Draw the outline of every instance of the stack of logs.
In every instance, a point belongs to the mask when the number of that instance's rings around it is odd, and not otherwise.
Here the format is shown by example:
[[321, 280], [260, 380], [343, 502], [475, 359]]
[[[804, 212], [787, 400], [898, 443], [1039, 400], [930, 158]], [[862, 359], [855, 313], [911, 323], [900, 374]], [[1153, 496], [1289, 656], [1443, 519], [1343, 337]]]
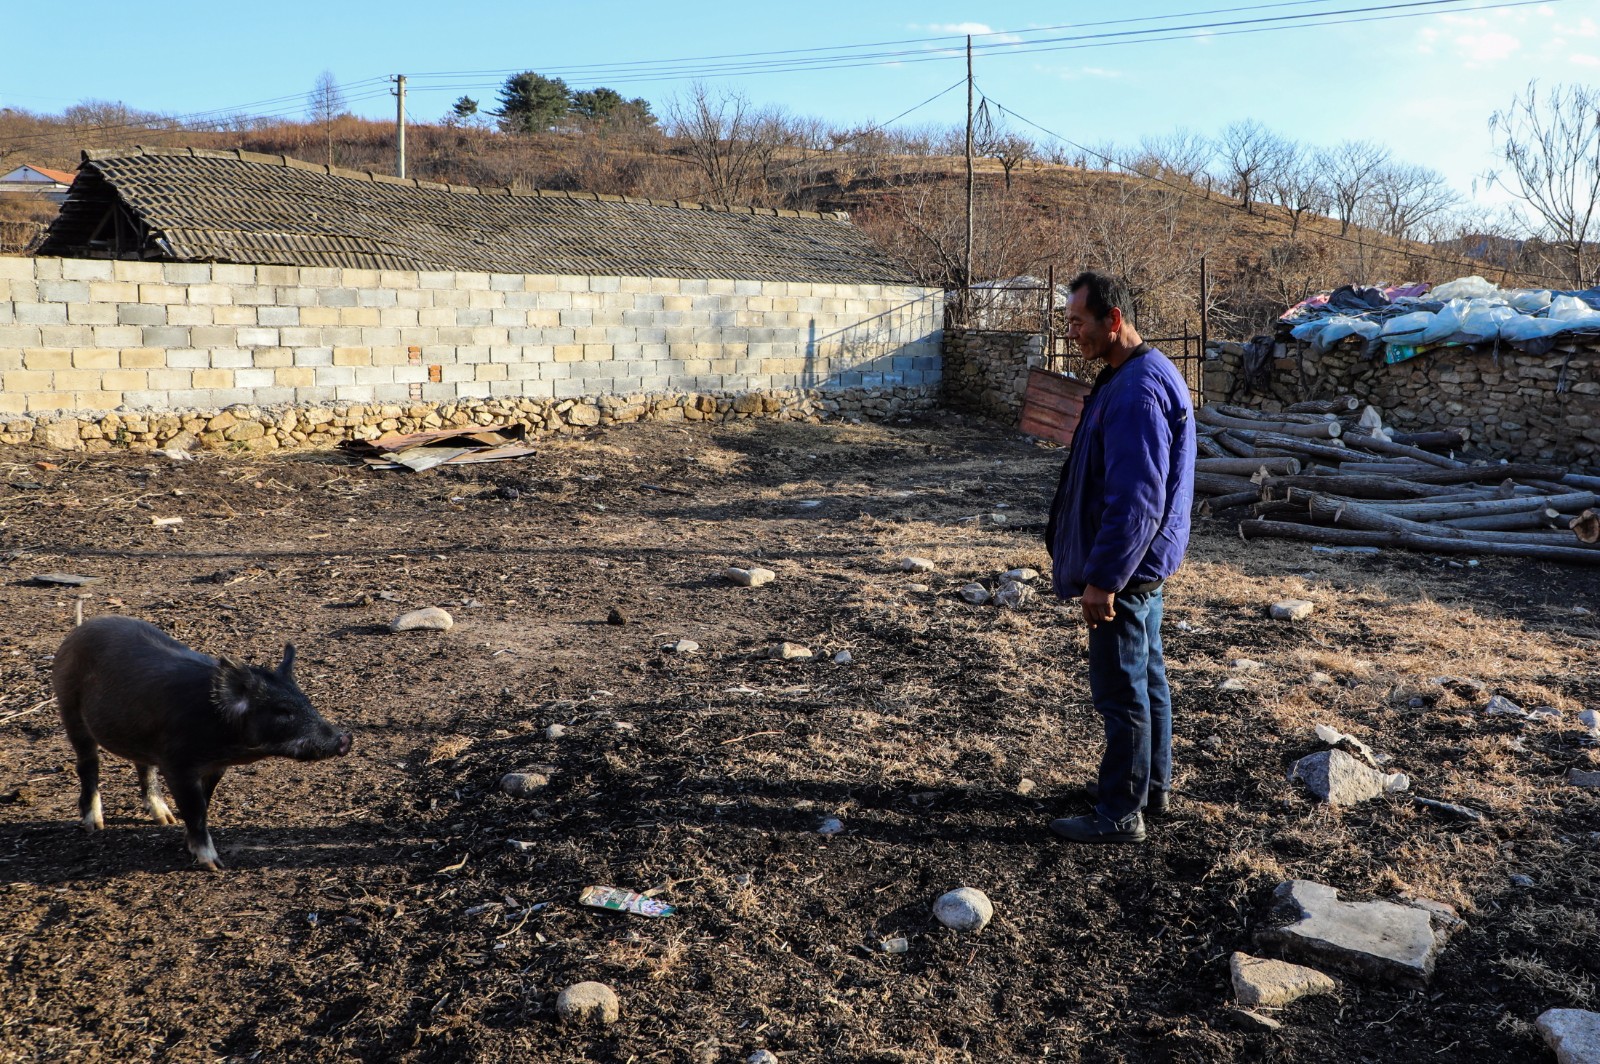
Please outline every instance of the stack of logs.
[[1243, 537], [1282, 537], [1343, 546], [1400, 547], [1429, 552], [1519, 556], [1600, 566], [1600, 477], [1581, 475], [1553, 465], [1472, 463], [1452, 456], [1468, 442], [1462, 430], [1394, 434], [1383, 429], [1378, 413], [1347, 397], [1297, 404], [1276, 415], [1216, 403], [1197, 410], [1196, 492], [1203, 515], [1249, 503], [1256, 517], [1240, 522]]

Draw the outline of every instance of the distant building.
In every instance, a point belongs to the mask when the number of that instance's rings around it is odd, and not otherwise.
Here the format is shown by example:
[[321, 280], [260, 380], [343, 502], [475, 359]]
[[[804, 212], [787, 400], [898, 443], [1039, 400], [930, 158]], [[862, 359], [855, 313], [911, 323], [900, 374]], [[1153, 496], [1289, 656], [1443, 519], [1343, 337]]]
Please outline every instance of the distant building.
[[39, 195], [54, 202], [60, 203], [65, 201], [75, 175], [70, 173], [24, 164], [0, 176], [0, 194], [24, 194]]

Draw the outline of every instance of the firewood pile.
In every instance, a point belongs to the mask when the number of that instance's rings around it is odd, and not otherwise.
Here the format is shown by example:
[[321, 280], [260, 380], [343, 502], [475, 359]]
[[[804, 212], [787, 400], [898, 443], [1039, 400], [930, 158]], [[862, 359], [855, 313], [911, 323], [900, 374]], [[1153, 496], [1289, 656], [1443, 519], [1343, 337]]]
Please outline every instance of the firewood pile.
[[1255, 516], [1240, 523], [1244, 538], [1279, 537], [1342, 546], [1406, 548], [1425, 552], [1516, 556], [1600, 566], [1600, 476], [1582, 475], [1554, 465], [1471, 462], [1456, 456], [1468, 443], [1463, 430], [1401, 433], [1386, 428], [1378, 411], [1347, 397], [1296, 404], [1275, 415], [1223, 404], [1211, 404], [1197, 410], [1196, 494], [1202, 515], [1250, 504]]

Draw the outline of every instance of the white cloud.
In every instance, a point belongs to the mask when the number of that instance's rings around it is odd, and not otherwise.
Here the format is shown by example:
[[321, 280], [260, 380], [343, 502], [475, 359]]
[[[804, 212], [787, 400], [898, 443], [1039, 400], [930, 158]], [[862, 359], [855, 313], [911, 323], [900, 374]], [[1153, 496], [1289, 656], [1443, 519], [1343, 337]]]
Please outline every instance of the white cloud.
[[1591, 55], [1583, 54], [1574, 54], [1569, 57], [1569, 62], [1577, 66], [1590, 67], [1600, 67], [1600, 58]]
[[1455, 38], [1454, 43], [1464, 59], [1476, 63], [1491, 63], [1505, 58], [1521, 48], [1523, 43], [1511, 34], [1495, 31], [1478, 34], [1465, 34]]
[[931, 24], [921, 28], [937, 33], [959, 35], [983, 35], [993, 33], [993, 29], [988, 24], [973, 22], [962, 22], [964, 23]]
[[1081, 69], [1084, 76], [1108, 79], [1122, 78], [1125, 75], [1120, 71], [1094, 67], [1085, 67]]

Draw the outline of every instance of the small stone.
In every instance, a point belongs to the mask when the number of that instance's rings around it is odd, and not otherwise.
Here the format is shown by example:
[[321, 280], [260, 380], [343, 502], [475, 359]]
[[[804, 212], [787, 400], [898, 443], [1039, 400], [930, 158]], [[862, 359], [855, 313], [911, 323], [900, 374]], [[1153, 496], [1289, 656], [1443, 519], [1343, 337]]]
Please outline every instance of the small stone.
[[959, 931], [981, 931], [993, 918], [993, 905], [983, 892], [973, 888], [963, 887], [948, 892], [938, 898], [933, 907], [933, 914], [945, 927]]
[[1035, 589], [1025, 583], [1014, 581], [1008, 581], [1003, 583], [993, 596], [993, 600], [997, 606], [1008, 608], [1019, 609], [1032, 602], [1036, 595]]
[[745, 1064], [779, 1064], [778, 1057], [767, 1050], [763, 1049], [759, 1049], [752, 1053], [747, 1059]]
[[1306, 600], [1291, 599], [1274, 603], [1270, 608], [1270, 615], [1274, 620], [1301, 621], [1310, 616], [1314, 609], [1314, 603]]
[[612, 722], [612, 728], [614, 732], [626, 734], [635, 732], [637, 729], [635, 724], [630, 721], [618, 721]]
[[537, 843], [528, 841], [512, 839], [506, 839], [506, 849], [515, 853], [530, 853], [537, 851]]
[[734, 584], [745, 587], [759, 587], [774, 581], [776, 577], [776, 573], [769, 569], [757, 567], [748, 569], [736, 567], [730, 567], [724, 571], [724, 577]]
[[1332, 685], [1336, 682], [1334, 677], [1326, 672], [1315, 671], [1310, 674], [1309, 680], [1313, 685]]
[[556, 1010], [561, 1019], [569, 1022], [608, 1025], [617, 1021], [620, 1011], [618, 998], [612, 988], [600, 982], [586, 981], [571, 985], [562, 991], [557, 999]]
[[1038, 571], [1031, 568], [1015, 568], [1002, 573], [1002, 580], [1025, 583], [1030, 583], [1038, 579], [1040, 575]]
[[840, 819], [831, 817], [824, 820], [817, 829], [817, 833], [824, 836], [831, 836], [839, 834], [845, 830], [845, 826]]
[[847, 649], [839, 651], [833, 655], [832, 660], [836, 665], [849, 665], [854, 663], [854, 659], [852, 653]]
[[1600, 788], [1600, 771], [1587, 771], [1574, 768], [1568, 770], [1567, 780], [1571, 785], [1583, 788]]
[[663, 652], [679, 655], [687, 655], [697, 653], [700, 649], [700, 645], [695, 641], [687, 639], [680, 639], [671, 643], [663, 644], [661, 648]]
[[1515, 702], [1501, 695], [1494, 695], [1488, 701], [1484, 708], [1485, 714], [1491, 716], [1509, 716], [1524, 718], [1528, 716], [1527, 712]]
[[1018, 781], [1016, 788], [1016, 793], [1022, 796], [1026, 796], [1033, 793], [1036, 788], [1036, 782], [1030, 778], [1024, 777]]
[[775, 659], [789, 661], [811, 660], [814, 656], [813, 651], [807, 647], [790, 642], [781, 642], [769, 650], [769, 656]]
[[1281, 1022], [1249, 1009], [1233, 1009], [1228, 1013], [1235, 1025], [1244, 1030], [1276, 1030], [1282, 1027]]
[[1223, 691], [1244, 691], [1249, 690], [1249, 685], [1244, 681], [1237, 677], [1228, 677], [1219, 684], [1217, 689]]
[[454, 620], [450, 613], [439, 607], [427, 607], [404, 613], [391, 622], [391, 631], [396, 633], [417, 630], [425, 630], [448, 631], [454, 626]]
[[1529, 712], [1529, 718], [1542, 719], [1558, 722], [1562, 720], [1563, 714], [1558, 708], [1546, 705], [1537, 707]]
[[628, 625], [629, 619], [618, 607], [612, 607], [609, 611], [606, 620], [607, 625], [619, 626]]
[[528, 772], [512, 772], [502, 776], [499, 782], [500, 789], [509, 796], [519, 798], [529, 798], [550, 784], [548, 777], [540, 773]]
[[973, 582], [965, 585], [960, 589], [959, 594], [962, 599], [970, 604], [979, 605], [987, 603], [991, 597], [989, 591], [980, 584]]
[[1236, 658], [1229, 662], [1230, 668], [1241, 671], [1256, 671], [1265, 667], [1258, 661], [1247, 658]]
[[1240, 1005], [1248, 1007], [1281, 1007], [1307, 996], [1334, 992], [1336, 984], [1332, 978], [1314, 969], [1281, 961], [1258, 958], [1236, 951], [1230, 959], [1230, 968], [1235, 996]]
[[1584, 709], [1578, 715], [1579, 723], [1587, 730], [1591, 738], [1600, 739], [1600, 713], [1592, 709]]
[[1600, 1012], [1572, 1009], [1551, 1009], [1541, 1014], [1535, 1024], [1549, 1047], [1554, 1051], [1558, 1064], [1600, 1064]]
[[552, 723], [545, 730], [545, 737], [549, 740], [556, 740], [564, 737], [567, 732], [566, 726], [558, 723]]
[[936, 567], [934, 562], [928, 559], [920, 557], [905, 557], [900, 560], [899, 565], [903, 571], [912, 572], [926, 572], [933, 571]]
[[928, 593], [931, 589], [929, 585], [918, 583], [912, 583], [907, 585], [907, 590], [914, 593]]
[[999, 513], [991, 513], [985, 516], [993, 524], [999, 526], [1004, 526], [1009, 523], [1009, 519], [1007, 515]]

